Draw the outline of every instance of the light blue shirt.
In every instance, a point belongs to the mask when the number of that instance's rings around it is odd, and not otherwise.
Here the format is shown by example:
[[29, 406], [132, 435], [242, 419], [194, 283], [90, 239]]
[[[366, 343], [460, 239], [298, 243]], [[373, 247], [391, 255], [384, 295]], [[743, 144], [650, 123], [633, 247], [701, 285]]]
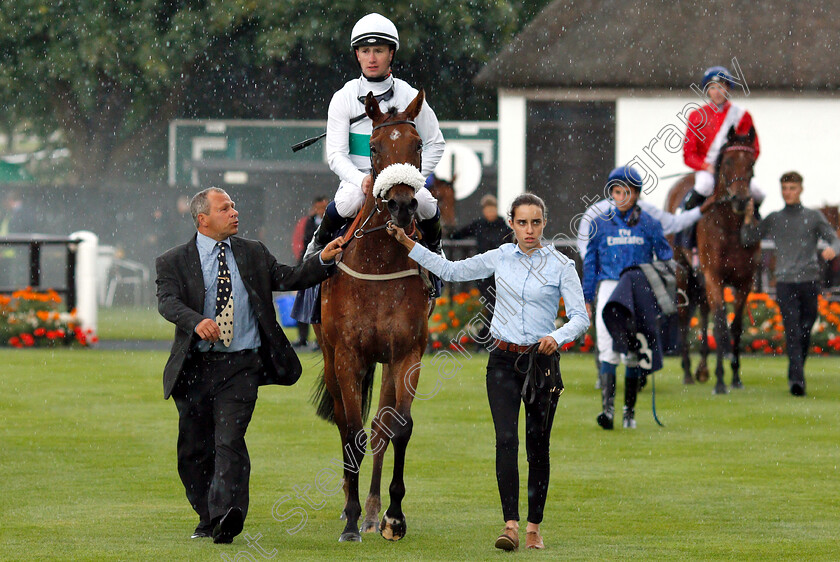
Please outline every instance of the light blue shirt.
[[[408, 256], [446, 281], [455, 282], [482, 279], [495, 275], [496, 302], [489, 332], [498, 339], [519, 345], [532, 345], [548, 334], [560, 345], [573, 341], [587, 330], [590, 323], [585, 307], [581, 283], [573, 261], [552, 247], [545, 246], [536, 250], [529, 256], [520, 250], [517, 244], [507, 243], [496, 249], [456, 262], [449, 261], [416, 243]], [[561, 296], [564, 300], [568, 321], [557, 330], [555, 324]]]
[[[248, 297], [247, 291], [242, 281], [230, 243], [229, 237], [221, 242], [226, 245], [226, 261], [230, 271], [233, 290], [234, 312], [234, 321], [233, 338], [229, 347], [225, 346], [220, 339], [213, 347], [213, 352], [231, 352], [258, 348], [261, 342], [255, 316]], [[206, 318], [215, 319], [215, 304], [217, 291], [218, 259], [219, 250], [216, 246], [216, 240], [197, 232], [196, 245], [199, 253], [205, 289], [203, 314]], [[198, 351], [205, 352], [210, 349], [210, 343], [201, 339], [196, 346]]]

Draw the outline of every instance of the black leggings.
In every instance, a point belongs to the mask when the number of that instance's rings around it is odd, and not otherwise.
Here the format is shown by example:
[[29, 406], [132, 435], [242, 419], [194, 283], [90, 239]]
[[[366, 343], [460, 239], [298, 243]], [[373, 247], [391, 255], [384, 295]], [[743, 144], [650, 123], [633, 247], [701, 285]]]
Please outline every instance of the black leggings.
[[[488, 397], [496, 435], [496, 473], [504, 519], [520, 521], [519, 512], [518, 430], [519, 409], [522, 402], [521, 391], [526, 376], [515, 371], [514, 364], [519, 354], [494, 349], [490, 354], [486, 378]], [[526, 420], [526, 449], [529, 466], [528, 485], [528, 521], [537, 524], [541, 523], [548, 490], [550, 471], [549, 451], [551, 426], [557, 404], [557, 396], [541, 393], [532, 405], [525, 404]], [[543, 432], [543, 421], [546, 414], [550, 416], [547, 429]], [[524, 369], [527, 364], [525, 356], [519, 366]]]

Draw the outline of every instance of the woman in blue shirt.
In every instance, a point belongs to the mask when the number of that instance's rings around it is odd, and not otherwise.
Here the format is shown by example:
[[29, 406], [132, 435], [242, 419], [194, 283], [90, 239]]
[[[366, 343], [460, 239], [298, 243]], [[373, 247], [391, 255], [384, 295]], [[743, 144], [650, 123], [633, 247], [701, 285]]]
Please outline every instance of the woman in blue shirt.
[[[496, 434], [496, 473], [506, 528], [494, 544], [499, 549], [514, 550], [519, 546], [518, 513], [519, 480], [518, 467], [518, 418], [525, 375], [514, 367], [521, 354], [537, 349], [540, 354], [555, 354], [561, 346], [581, 336], [590, 326], [574, 261], [541, 242], [546, 220], [545, 204], [540, 197], [527, 193], [515, 198], [510, 209], [508, 220], [517, 241], [461, 261], [451, 262], [409, 239], [399, 227], [394, 226], [388, 231], [410, 251], [409, 257], [446, 281], [464, 281], [482, 279], [495, 275], [496, 304], [491, 322], [489, 339], [485, 342], [491, 351], [487, 367], [487, 391]], [[541, 393], [530, 405], [526, 400], [526, 446], [529, 465], [528, 488], [528, 522], [526, 532], [526, 548], [545, 548], [538, 528], [542, 520], [550, 475], [549, 454], [550, 429], [557, 403], [557, 394]], [[554, 328], [561, 296], [564, 300], [568, 321], [561, 328]]]

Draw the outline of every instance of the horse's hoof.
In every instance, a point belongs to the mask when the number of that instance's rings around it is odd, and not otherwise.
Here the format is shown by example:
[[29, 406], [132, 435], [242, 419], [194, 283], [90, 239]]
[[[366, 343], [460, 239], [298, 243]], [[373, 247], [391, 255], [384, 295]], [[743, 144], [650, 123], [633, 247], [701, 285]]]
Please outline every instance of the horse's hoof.
[[361, 542], [362, 540], [360, 533], [356, 532], [343, 532], [339, 538], [339, 542]]
[[728, 390], [727, 386], [723, 383], [717, 383], [713, 391], [713, 394], [719, 395], [724, 394], [728, 394]]
[[392, 541], [398, 541], [406, 535], [407, 529], [406, 519], [403, 515], [403, 519], [393, 518], [385, 515], [382, 520], [380, 527], [380, 534], [384, 539]]
[[691, 375], [685, 375], [683, 380], [683, 384], [686, 385], [691, 385], [695, 384], [695, 382]]
[[734, 389], [742, 389], [745, 387], [740, 379], [733, 379], [731, 386]]
[[375, 532], [379, 530], [379, 525], [377, 521], [371, 521], [365, 520], [362, 524], [361, 533], [368, 533]]
[[695, 374], [696, 380], [701, 383], [706, 383], [709, 379], [709, 373], [707, 369], [698, 369], [696, 373]]

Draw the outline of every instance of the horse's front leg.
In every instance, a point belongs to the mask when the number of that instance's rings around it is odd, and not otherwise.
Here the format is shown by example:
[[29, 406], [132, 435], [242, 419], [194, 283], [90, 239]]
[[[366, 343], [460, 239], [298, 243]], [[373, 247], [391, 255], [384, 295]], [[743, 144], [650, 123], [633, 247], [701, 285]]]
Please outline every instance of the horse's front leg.
[[342, 416], [336, 411], [335, 415], [336, 423], [343, 425], [342, 437], [346, 501], [344, 511], [346, 519], [345, 527], [339, 538], [339, 542], [361, 542], [358, 522], [362, 512], [359, 497], [359, 472], [367, 445], [367, 435], [363, 428], [361, 407], [362, 395], [362, 379], [365, 367], [353, 351], [343, 347], [336, 347], [335, 368], [343, 409]]
[[381, 509], [381, 478], [384, 458], [390, 439], [390, 431], [384, 424], [390, 412], [394, 411], [395, 399], [394, 381], [390, 374], [390, 369], [389, 365], [383, 365], [381, 390], [377, 413], [372, 422], [371, 429], [370, 447], [373, 454], [373, 466], [370, 489], [365, 505], [365, 516], [362, 526], [362, 533], [379, 531], [379, 516]]
[[731, 327], [733, 345], [732, 354], [732, 387], [738, 389], [743, 388], [743, 384], [740, 377], [740, 345], [743, 328], [743, 314], [749, 291], [748, 289], [738, 289], [735, 294], [735, 313]]
[[390, 504], [380, 524], [380, 532], [384, 539], [396, 541], [404, 537], [407, 531], [406, 519], [402, 509], [402, 501], [405, 495], [404, 471], [406, 450], [412, 433], [413, 423], [410, 411], [419, 380], [422, 348], [419, 348], [402, 360], [391, 364], [390, 371], [395, 389], [395, 406], [382, 421], [387, 428], [394, 446], [394, 463], [392, 480], [389, 488]]
[[713, 394], [724, 394], [728, 393], [728, 389], [724, 381], [724, 368], [723, 366], [724, 354], [728, 352], [729, 344], [729, 333], [726, 315], [725, 301], [723, 296], [724, 290], [723, 284], [720, 280], [712, 278], [706, 273], [706, 281], [707, 297], [710, 309], [713, 313], [714, 317], [714, 325], [713, 332], [716, 342], [716, 364], [715, 369], [716, 383]]

